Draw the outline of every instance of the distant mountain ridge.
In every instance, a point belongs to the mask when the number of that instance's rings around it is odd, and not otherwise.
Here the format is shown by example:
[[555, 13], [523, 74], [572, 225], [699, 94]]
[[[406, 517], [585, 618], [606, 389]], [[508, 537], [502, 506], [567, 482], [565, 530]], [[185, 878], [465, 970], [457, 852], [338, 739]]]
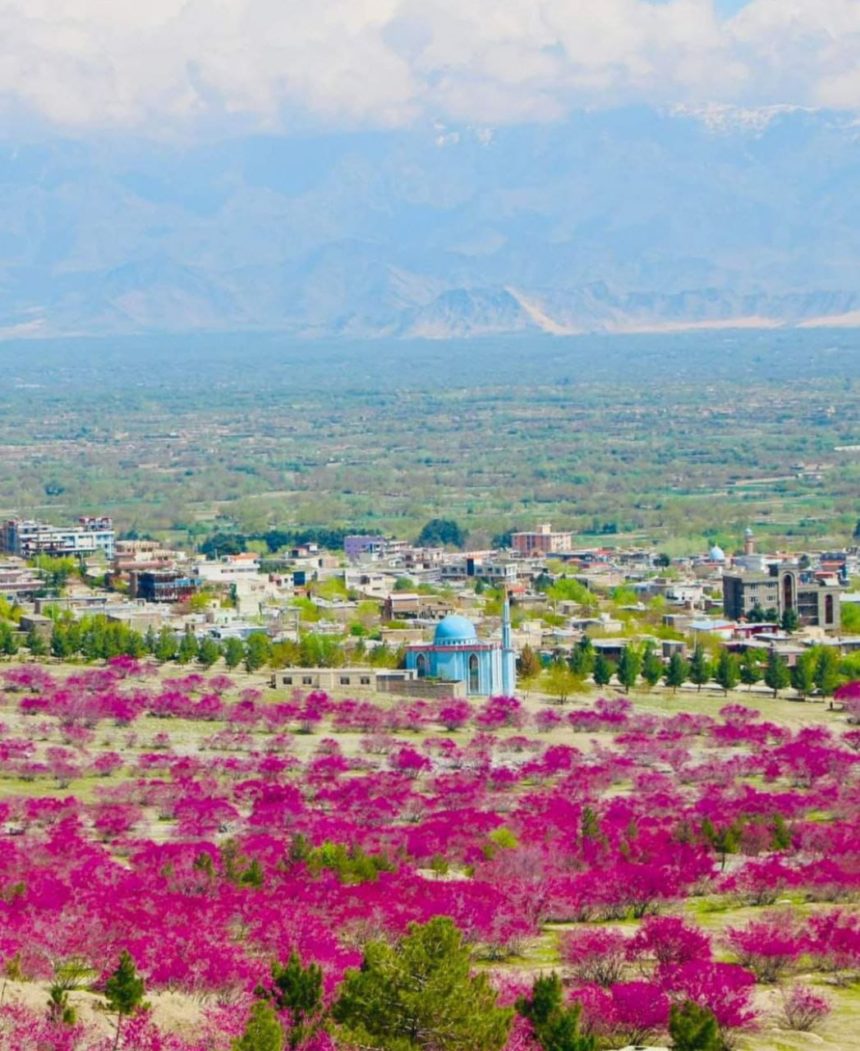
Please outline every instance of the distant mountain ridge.
[[860, 325], [860, 128], [843, 114], [774, 109], [765, 114], [661, 113], [644, 109], [579, 114], [564, 124], [440, 135], [435, 128], [297, 139], [256, 137], [182, 148], [138, 142], [0, 144], [0, 337], [263, 330], [309, 337], [454, 338], [512, 333], [649, 332], [692, 328]]

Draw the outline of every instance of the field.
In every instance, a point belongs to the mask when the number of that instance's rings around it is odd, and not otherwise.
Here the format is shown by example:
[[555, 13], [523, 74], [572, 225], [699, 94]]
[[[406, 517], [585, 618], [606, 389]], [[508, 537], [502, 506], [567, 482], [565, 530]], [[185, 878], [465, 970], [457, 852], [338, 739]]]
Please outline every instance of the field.
[[0, 395], [0, 514], [31, 513], [59, 522], [83, 512], [112, 512], [120, 529], [156, 533], [187, 544], [220, 527], [254, 531], [302, 525], [382, 530], [413, 539], [426, 521], [441, 514], [458, 520], [479, 547], [501, 532], [549, 519], [593, 542], [595, 537], [660, 544], [671, 553], [703, 550], [710, 540], [734, 547], [746, 525], [754, 527], [761, 547], [845, 544], [857, 524], [856, 494], [860, 483], [860, 437], [855, 410], [860, 379], [860, 337], [848, 330], [480, 341], [464, 343], [296, 344], [265, 336], [5, 344], [0, 350], [10, 381]]
[[[293, 949], [323, 968], [328, 1003], [369, 940], [397, 938], [411, 922], [451, 915], [505, 1001], [527, 990], [535, 974], [558, 970], [602, 1047], [664, 1042], [669, 1001], [691, 997], [711, 1008], [740, 1051], [860, 1050], [860, 948], [859, 733], [825, 705], [757, 697], [661, 693], [579, 699], [563, 708], [540, 696], [475, 704], [282, 694], [250, 676], [183, 675], [122, 659], [107, 667], [7, 663], [2, 674], [0, 948], [7, 970], [0, 1047], [37, 1046], [34, 1036], [81, 1051], [109, 1046], [112, 1019], [99, 1010], [98, 984], [126, 948], [146, 979], [152, 1012], [134, 1021], [134, 1050], [225, 1051], [245, 1022], [255, 986], [265, 981], [272, 958], [285, 961]], [[67, 994], [79, 1017], [73, 1027], [43, 1022], [48, 988], [72, 961], [82, 978]], [[815, 1004], [822, 996], [831, 1006], [814, 1033], [791, 1031], [782, 1017], [784, 1000], [796, 988]], [[522, 1051], [535, 1045], [517, 1029], [508, 1046]], [[330, 1046], [319, 1033], [307, 1046]]]

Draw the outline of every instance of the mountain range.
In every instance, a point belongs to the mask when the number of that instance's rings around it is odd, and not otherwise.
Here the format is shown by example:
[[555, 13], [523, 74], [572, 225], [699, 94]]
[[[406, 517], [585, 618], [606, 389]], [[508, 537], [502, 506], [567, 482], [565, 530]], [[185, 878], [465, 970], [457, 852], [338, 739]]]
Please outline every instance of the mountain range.
[[104, 138], [75, 141], [44, 136], [0, 142], [0, 337], [168, 333], [271, 330], [306, 337], [465, 337], [529, 331], [550, 333], [664, 331], [692, 328], [860, 325], [860, 124], [841, 113], [798, 109], [666, 111], [641, 108], [577, 113], [562, 123], [501, 128], [423, 126], [404, 131], [355, 132], [313, 136], [253, 136], [189, 143]]

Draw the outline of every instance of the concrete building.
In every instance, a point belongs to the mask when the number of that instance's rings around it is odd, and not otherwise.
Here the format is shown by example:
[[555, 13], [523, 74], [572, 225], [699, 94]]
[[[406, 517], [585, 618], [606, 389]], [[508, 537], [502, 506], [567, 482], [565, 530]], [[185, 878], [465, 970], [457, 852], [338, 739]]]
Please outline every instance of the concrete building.
[[33, 520], [11, 519], [6, 521], [0, 531], [0, 543], [5, 552], [27, 559], [43, 554], [58, 557], [88, 557], [101, 553], [109, 561], [113, 561], [115, 550], [115, 535], [111, 517], [83, 517], [79, 518], [79, 526], [64, 528]]
[[754, 610], [775, 610], [781, 619], [787, 611], [794, 611], [802, 627], [818, 627], [831, 632], [839, 631], [841, 624], [841, 598], [842, 588], [837, 577], [827, 574], [818, 574], [793, 567], [774, 566], [768, 574], [746, 573], [726, 573], [723, 577], [723, 609], [726, 617], [735, 620], [749, 617]]
[[553, 532], [551, 524], [545, 523], [539, 525], [535, 531], [514, 532], [511, 539], [512, 547], [517, 553], [526, 557], [536, 555], [544, 555], [568, 552], [572, 551], [572, 534], [568, 532]]
[[410, 645], [406, 651], [406, 669], [414, 672], [418, 679], [445, 683], [448, 687], [463, 683], [466, 695], [512, 695], [516, 684], [515, 656], [511, 643], [510, 607], [507, 600], [504, 605], [501, 642], [479, 640], [472, 622], [461, 616], [452, 614], [440, 621], [435, 630], [433, 643]]

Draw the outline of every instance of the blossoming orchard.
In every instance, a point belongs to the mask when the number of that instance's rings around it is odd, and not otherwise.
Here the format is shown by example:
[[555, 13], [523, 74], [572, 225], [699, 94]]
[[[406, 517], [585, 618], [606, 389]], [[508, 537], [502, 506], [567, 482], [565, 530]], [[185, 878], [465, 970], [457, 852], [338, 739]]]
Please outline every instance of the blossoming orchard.
[[[287, 695], [207, 673], [169, 679], [156, 667], [124, 658], [97, 669], [12, 663], [3, 674], [0, 719], [0, 1050], [5, 1051], [230, 1051], [234, 1049], [369, 1047], [494, 1049], [665, 1047], [804, 1048], [813, 1028], [818, 1047], [857, 1048], [857, 983], [860, 972], [860, 740], [852, 712], [797, 703], [798, 719], [769, 718], [767, 700], [750, 707], [705, 699], [633, 701], [618, 697], [569, 707], [497, 696], [484, 702], [336, 699], [320, 692]], [[420, 964], [440, 989], [460, 989], [449, 1038], [429, 1021], [399, 1029], [381, 1022], [373, 1002], [379, 973], [392, 989]], [[683, 1036], [695, 1022], [702, 1037]]]

